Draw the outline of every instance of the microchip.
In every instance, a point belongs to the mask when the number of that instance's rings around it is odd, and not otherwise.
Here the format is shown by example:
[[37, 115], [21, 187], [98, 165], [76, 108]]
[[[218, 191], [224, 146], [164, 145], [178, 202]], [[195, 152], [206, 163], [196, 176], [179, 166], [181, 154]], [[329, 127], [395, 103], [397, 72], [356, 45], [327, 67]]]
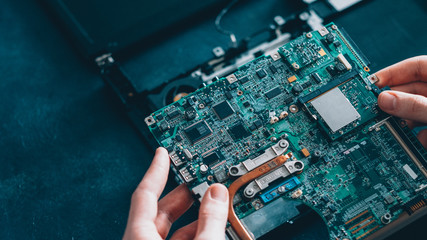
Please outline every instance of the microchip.
[[331, 44], [335, 39], [334, 35], [332, 33], [328, 33], [330, 34], [327, 34], [325, 38], [328, 43]]
[[163, 132], [169, 129], [170, 127], [168, 123], [169, 122], [163, 121], [162, 121], [159, 126], [160, 130]]
[[386, 194], [385, 196], [384, 194], [384, 199], [386, 204], [390, 204], [394, 203], [395, 200], [394, 197], [393, 198], [390, 194]]
[[327, 72], [332, 76], [334, 76], [336, 74], [336, 70], [335, 70], [334, 66], [330, 65], [331, 66], [326, 67]]
[[246, 107], [246, 108], [250, 106], [250, 103], [247, 101], [243, 103], [243, 106]]
[[205, 121], [200, 121], [184, 129], [184, 132], [192, 144], [193, 144], [212, 134], [212, 131]]
[[339, 41], [335, 41], [334, 44], [335, 47], [337, 48], [341, 46], [341, 43]]
[[293, 100], [293, 97], [289, 97], [285, 99], [284, 102], [285, 104], [289, 104], [293, 102], [294, 98]]
[[255, 121], [254, 124], [256, 127], [257, 128], [261, 127], [262, 125], [262, 121], [258, 119], [258, 120]]
[[256, 71], [257, 76], [261, 79], [267, 76], [267, 75], [264, 69], [261, 69]]
[[324, 156], [320, 158], [326, 163], [330, 162], [331, 160], [328, 156]]
[[240, 211], [244, 213], [248, 211], [250, 209], [245, 205], [244, 205], [240, 207]]
[[345, 68], [344, 64], [340, 63], [337, 63], [335, 68], [338, 69], [336, 70], [341, 72], [346, 70], [346, 66]]
[[266, 93], [265, 92], [265, 96], [268, 98], [266, 99], [271, 99], [277, 96], [282, 92], [280, 88], [281, 87], [278, 87], [274, 88]]
[[214, 152], [208, 155], [203, 157], [203, 162], [208, 165], [211, 165], [215, 163], [219, 160], [220, 160], [220, 155], [216, 152]]
[[214, 176], [218, 182], [223, 182], [228, 179], [228, 177], [227, 173], [223, 170], [222, 169], [214, 172]]
[[339, 88], [335, 88], [313, 100], [311, 103], [316, 110], [332, 131], [335, 132], [349, 124], [354, 121], [360, 118], [360, 115], [347, 98], [341, 91]]
[[324, 195], [320, 198], [326, 203], [330, 202], [330, 198], [329, 200], [328, 196]]
[[175, 110], [171, 112], [166, 115], [171, 119], [172, 119], [179, 116], [181, 113], [179, 110]]
[[235, 82], [231, 84], [230, 83], [229, 88], [231, 90], [236, 89], [238, 86], [239, 85]]
[[225, 93], [226, 98], [230, 100], [231, 99], [233, 98], [232, 93], [228, 91]]
[[234, 113], [234, 111], [233, 109], [228, 102], [229, 101], [224, 101], [212, 107], [217, 116], [222, 120], [228, 117]]
[[242, 123], [238, 123], [229, 129], [228, 132], [232, 137], [235, 140], [239, 140], [246, 137], [250, 136], [250, 134], [243, 125]]
[[312, 84], [310, 81], [308, 81], [302, 84], [301, 85], [303, 89], [305, 89], [313, 85]]
[[277, 72], [277, 68], [275, 66], [271, 65], [269, 68], [270, 70], [273, 74]]
[[205, 104], [205, 105], [209, 105], [212, 101], [213, 100], [209, 97], [207, 97], [203, 100]]
[[160, 113], [156, 115], [156, 117], [158, 120], [162, 120], [163, 119], [163, 115]]
[[243, 84], [249, 81], [249, 78], [246, 76], [243, 77], [239, 79], [239, 80], [241, 84]]
[[179, 142], [183, 140], [182, 139], [181, 135], [177, 135], [175, 138], [175, 140]]

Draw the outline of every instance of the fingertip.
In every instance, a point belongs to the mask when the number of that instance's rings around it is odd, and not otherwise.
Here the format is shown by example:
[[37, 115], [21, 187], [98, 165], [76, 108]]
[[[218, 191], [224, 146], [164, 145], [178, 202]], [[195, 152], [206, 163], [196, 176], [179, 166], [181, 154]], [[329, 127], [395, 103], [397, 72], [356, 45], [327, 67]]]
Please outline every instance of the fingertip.
[[381, 109], [386, 112], [391, 112], [395, 110], [396, 108], [396, 94], [391, 91], [385, 91], [381, 93], [380, 94], [378, 98], [378, 104]]
[[228, 212], [228, 204], [229, 198], [227, 189], [224, 185], [220, 184], [214, 184], [210, 186], [202, 200], [199, 212], [199, 222], [197, 230], [196, 239], [223, 239], [227, 220]]
[[156, 150], [155, 154], [168, 154], [168, 151], [163, 147], [158, 147]]
[[228, 191], [226, 187], [224, 185], [216, 183], [216, 184], [211, 185], [209, 188], [209, 197], [213, 200], [219, 201], [222, 202], [228, 202]]
[[156, 149], [154, 158], [153, 159], [153, 163], [154, 161], [158, 161], [160, 160], [162, 162], [169, 164], [169, 157], [168, 152], [165, 148], [161, 147], [160, 147]]
[[382, 79], [384, 79], [384, 74], [383, 72], [385, 71], [381, 70], [379, 71], [374, 74], [378, 80], [376, 80], [378, 81], [374, 83], [378, 88], [382, 88], [386, 86], [384, 85], [386, 85]]
[[423, 145], [424, 148], [427, 149], [427, 129], [423, 129], [425, 130], [421, 130], [417, 135], [417, 137], [422, 145]]

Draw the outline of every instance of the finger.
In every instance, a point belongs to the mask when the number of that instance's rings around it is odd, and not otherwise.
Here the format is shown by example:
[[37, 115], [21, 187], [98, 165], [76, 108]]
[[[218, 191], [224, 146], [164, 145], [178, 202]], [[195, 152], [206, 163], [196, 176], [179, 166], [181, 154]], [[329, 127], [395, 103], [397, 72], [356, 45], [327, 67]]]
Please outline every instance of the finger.
[[421, 95], [423, 96], [427, 96], [427, 82], [413, 82], [411, 83], [404, 84], [402, 85], [398, 85], [390, 88], [392, 89], [392, 90], [404, 92], [408, 93]]
[[197, 229], [198, 221], [195, 221], [181, 228], [176, 231], [175, 232], [170, 239], [171, 240], [187, 240], [194, 239]]
[[193, 199], [191, 194], [188, 188], [185, 184], [182, 184], [176, 188], [161, 199], [158, 205], [158, 213], [155, 222], [155, 224], [160, 235], [164, 238], [167, 236], [171, 226], [173, 222], [174, 222], [184, 213], [190, 208], [193, 203]]
[[225, 239], [225, 228], [227, 220], [228, 210], [228, 192], [225, 186], [220, 184], [213, 184], [208, 190], [205, 194], [202, 200], [199, 212], [199, 216], [197, 232], [195, 239], [203, 240], [214, 239]]
[[422, 145], [427, 149], [427, 129], [423, 129], [425, 130], [421, 130], [417, 135], [417, 137]]
[[392, 115], [402, 118], [406, 119], [420, 122], [427, 123], [427, 98], [419, 95], [415, 95], [401, 92], [397, 91], [385, 91], [380, 94], [378, 98], [378, 104], [381, 109], [386, 112]]
[[378, 77], [379, 81], [376, 85], [381, 88], [387, 86], [392, 86], [399, 85], [411, 82], [420, 81], [427, 82], [427, 56], [417, 56], [419, 57], [414, 57], [400, 62], [385, 68], [379, 71], [375, 75]]
[[158, 148], [151, 164], [144, 177], [133, 194], [131, 202], [131, 210], [129, 215], [129, 219], [135, 220], [141, 219], [155, 222], [154, 221], [157, 215], [157, 202], [160, 195], [163, 190], [166, 183], [169, 169], [169, 159], [168, 154], [166, 149], [162, 148]]
[[410, 129], [413, 129], [417, 127], [423, 126], [427, 125], [425, 123], [421, 123], [416, 121], [410, 120], [405, 120], [405, 121], [407, 125]]

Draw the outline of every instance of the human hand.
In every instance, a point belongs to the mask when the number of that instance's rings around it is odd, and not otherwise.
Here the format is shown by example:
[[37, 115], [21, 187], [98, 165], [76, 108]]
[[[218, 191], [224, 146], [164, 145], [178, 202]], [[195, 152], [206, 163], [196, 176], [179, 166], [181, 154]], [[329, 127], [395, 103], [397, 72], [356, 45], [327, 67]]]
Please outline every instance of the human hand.
[[[127, 226], [124, 234], [123, 239], [128, 240], [154, 240], [166, 238], [173, 222], [189, 209], [193, 202], [191, 194], [187, 187], [183, 184], [179, 186], [165, 196], [159, 202], [158, 200], [165, 186], [168, 175], [170, 162], [167, 150], [163, 148], [158, 148], [151, 165], [132, 196], [130, 211]], [[206, 192], [201, 203], [198, 220], [176, 231], [170, 239], [184, 239], [213, 240], [225, 238], [225, 229], [228, 212], [228, 192], [225, 186], [218, 184], [213, 184]]]
[[[427, 125], [427, 56], [420, 56], [405, 60], [383, 69], [376, 73], [379, 80], [377, 86], [381, 88], [388, 85], [393, 90], [382, 92], [378, 98], [378, 106], [384, 111], [392, 115], [397, 116], [407, 121], [409, 127], [413, 128], [419, 126]], [[419, 132], [417, 137], [425, 148], [427, 148], [427, 129], [426, 129]]]

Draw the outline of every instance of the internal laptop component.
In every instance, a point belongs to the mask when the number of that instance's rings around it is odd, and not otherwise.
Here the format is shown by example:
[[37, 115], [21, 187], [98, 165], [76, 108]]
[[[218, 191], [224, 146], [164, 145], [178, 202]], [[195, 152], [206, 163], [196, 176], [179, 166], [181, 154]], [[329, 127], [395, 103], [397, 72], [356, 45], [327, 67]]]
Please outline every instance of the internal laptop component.
[[277, 53], [261, 57], [240, 67], [236, 72], [213, 83], [152, 114], [145, 119], [149, 129], [160, 145], [168, 149], [172, 164], [172, 168], [180, 182], [185, 182], [199, 200], [212, 183], [221, 183], [229, 188], [231, 198], [229, 220], [228, 239], [251, 239], [258, 238], [288, 221], [297, 213], [295, 203], [304, 203], [320, 215], [328, 227], [330, 239], [365, 239], [398, 219], [403, 213], [412, 214], [426, 205], [427, 191], [426, 152], [402, 121], [381, 112], [377, 106], [377, 96], [380, 91], [374, 84], [375, 76], [370, 75], [366, 60], [356, 49], [344, 32], [332, 23], [319, 30], [311, 32], [297, 38], [278, 49]]

